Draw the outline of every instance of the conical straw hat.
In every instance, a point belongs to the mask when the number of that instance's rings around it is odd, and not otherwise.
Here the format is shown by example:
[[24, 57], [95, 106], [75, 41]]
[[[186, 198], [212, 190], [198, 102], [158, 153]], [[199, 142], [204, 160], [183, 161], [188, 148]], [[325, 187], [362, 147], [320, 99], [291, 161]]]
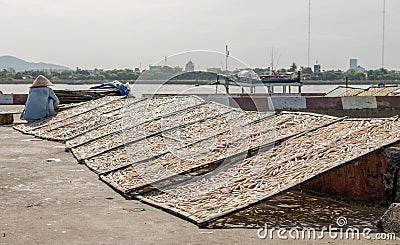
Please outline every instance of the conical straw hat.
[[36, 87], [55, 86], [54, 85], [54, 84], [50, 82], [47, 78], [42, 75], [39, 75], [34, 81], [32, 85], [30, 86], [31, 88]]

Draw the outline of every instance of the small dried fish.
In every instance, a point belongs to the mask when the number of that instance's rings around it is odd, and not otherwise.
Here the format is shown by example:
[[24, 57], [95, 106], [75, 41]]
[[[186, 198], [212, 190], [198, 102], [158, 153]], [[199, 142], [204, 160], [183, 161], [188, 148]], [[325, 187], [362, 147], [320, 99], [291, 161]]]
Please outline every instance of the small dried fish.
[[[268, 151], [231, 165], [223, 170], [219, 171], [165, 189], [144, 194], [144, 198], [149, 199], [166, 207], [177, 208], [197, 220], [206, 220], [217, 217], [225, 213], [257, 202], [302, 182], [308, 179], [381, 147], [383, 145], [389, 144], [400, 140], [400, 122], [391, 120], [372, 120], [368, 121], [345, 121], [321, 128], [297, 138], [291, 138]], [[125, 177], [121, 175], [118, 183], [122, 184]]]

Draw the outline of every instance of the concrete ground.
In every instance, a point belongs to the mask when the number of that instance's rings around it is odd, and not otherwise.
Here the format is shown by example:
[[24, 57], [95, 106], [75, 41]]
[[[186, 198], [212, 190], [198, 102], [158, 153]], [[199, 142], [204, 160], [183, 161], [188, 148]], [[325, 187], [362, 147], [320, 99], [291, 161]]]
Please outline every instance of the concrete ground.
[[[267, 244], [295, 243], [299, 244], [316, 243], [331, 244], [335, 243], [360, 244], [375, 244], [376, 240], [368, 240], [350, 241], [327, 238], [320, 241], [283, 240], [276, 238], [272, 240], [262, 240], [257, 237], [257, 229], [249, 229], [245, 227], [230, 229], [200, 229], [196, 226], [172, 215], [134, 200], [126, 200], [99, 180], [97, 176], [82, 165], [78, 165], [70, 153], [65, 152], [63, 144], [40, 140], [13, 130], [11, 126], [0, 126], [0, 187], [1, 191], [0, 208], [0, 244], [153, 244]], [[396, 244], [398, 241], [385, 241], [383, 242]], [[275, 215], [275, 219], [279, 221], [279, 216]]]

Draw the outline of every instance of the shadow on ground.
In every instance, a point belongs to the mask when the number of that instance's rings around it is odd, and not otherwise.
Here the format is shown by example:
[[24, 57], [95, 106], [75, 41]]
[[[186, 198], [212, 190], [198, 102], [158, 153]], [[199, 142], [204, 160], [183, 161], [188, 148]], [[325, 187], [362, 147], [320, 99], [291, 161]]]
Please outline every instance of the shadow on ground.
[[366, 205], [368, 204], [357, 203], [347, 200], [340, 200], [321, 195], [311, 194], [307, 192], [299, 190], [295, 190], [248, 209], [213, 222], [208, 225], [208, 228], [259, 228], [268, 223], [268, 227], [283, 228], [312, 228], [319, 230], [330, 225], [334, 227], [338, 227], [336, 222], [339, 217], [345, 217], [347, 220], [347, 227], [363, 229], [367, 228], [371, 229], [375, 232], [379, 232], [377, 226], [378, 221], [385, 211], [385, 207]]

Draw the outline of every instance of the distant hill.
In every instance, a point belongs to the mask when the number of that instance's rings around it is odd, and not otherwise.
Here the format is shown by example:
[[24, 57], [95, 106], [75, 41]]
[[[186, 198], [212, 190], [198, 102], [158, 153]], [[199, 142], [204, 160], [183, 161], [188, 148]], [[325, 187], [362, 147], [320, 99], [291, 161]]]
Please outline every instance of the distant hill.
[[0, 56], [0, 70], [6, 69], [8, 70], [11, 68], [15, 70], [16, 72], [34, 70], [71, 70], [70, 68], [58, 65], [47, 63], [40, 62], [38, 63], [30, 62], [11, 56]]

